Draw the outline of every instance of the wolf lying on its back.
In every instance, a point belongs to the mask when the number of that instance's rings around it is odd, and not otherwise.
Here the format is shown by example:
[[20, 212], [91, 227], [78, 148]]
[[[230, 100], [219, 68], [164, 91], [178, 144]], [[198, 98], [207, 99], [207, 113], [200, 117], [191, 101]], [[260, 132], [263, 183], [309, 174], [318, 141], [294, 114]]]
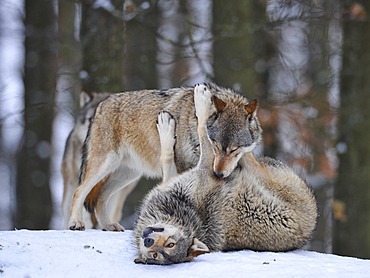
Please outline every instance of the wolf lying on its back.
[[[198, 130], [201, 154], [198, 165], [193, 169], [173, 178], [168, 182], [158, 186], [149, 193], [144, 200], [135, 230], [136, 241], [139, 253], [136, 263], [162, 264], [179, 263], [189, 261], [194, 257], [210, 251], [222, 251], [246, 249], [278, 251], [285, 251], [301, 247], [308, 241], [315, 227], [317, 212], [315, 200], [307, 186], [291, 169], [281, 163], [269, 158], [256, 159], [251, 152], [259, 140], [256, 132], [247, 133], [236, 141], [230, 136], [236, 127], [233, 119], [229, 118], [229, 126], [225, 125], [223, 131], [218, 124], [224, 115], [232, 111], [244, 110], [245, 126], [254, 126], [254, 117], [257, 106], [252, 102], [246, 103], [240, 102], [237, 107], [212, 96], [207, 86], [199, 85], [195, 88], [195, 108], [198, 121]], [[226, 157], [234, 154], [239, 159], [230, 167], [227, 177], [217, 172], [217, 160], [212, 157]], [[173, 136], [173, 128], [160, 121], [159, 132], [161, 137]], [[161, 146], [168, 155], [173, 147], [165, 144]], [[169, 132], [165, 133], [166, 128]]]
[[[199, 159], [199, 144], [197, 130], [197, 121], [194, 108], [194, 87], [187, 88], [176, 88], [162, 91], [156, 90], [147, 90], [121, 93], [112, 95], [99, 104], [91, 121], [85, 142], [80, 178], [80, 185], [76, 190], [72, 202], [72, 207], [69, 228], [73, 230], [83, 230], [85, 226], [82, 217], [83, 205], [96, 214], [100, 227], [106, 230], [124, 231], [123, 227], [116, 222], [112, 222], [107, 211], [107, 203], [111, 196], [120, 189], [136, 183], [141, 176], [154, 177], [162, 177], [164, 181], [170, 176], [194, 167]], [[174, 147], [174, 157], [167, 158], [163, 155], [160, 160], [160, 140], [155, 122], [160, 111], [169, 111], [176, 121], [176, 143]], [[253, 123], [249, 127], [245, 126], [245, 115], [229, 108], [227, 111], [233, 115], [234, 124], [239, 127], [222, 127], [222, 129], [228, 128], [235, 131], [229, 133], [231, 143], [237, 142], [240, 138], [259, 140], [258, 121], [256, 117], [250, 117]], [[215, 154], [215, 172], [220, 177], [229, 175], [235, 166], [238, 159], [238, 153], [228, 147], [225, 153], [220, 152]], [[236, 107], [238, 103], [245, 103], [246, 99], [229, 89], [222, 88], [212, 84], [207, 84], [219, 101], [221, 106], [224, 100], [234, 104], [228, 107]], [[161, 169], [161, 163], [167, 166]], [[222, 121], [217, 122], [222, 125]]]

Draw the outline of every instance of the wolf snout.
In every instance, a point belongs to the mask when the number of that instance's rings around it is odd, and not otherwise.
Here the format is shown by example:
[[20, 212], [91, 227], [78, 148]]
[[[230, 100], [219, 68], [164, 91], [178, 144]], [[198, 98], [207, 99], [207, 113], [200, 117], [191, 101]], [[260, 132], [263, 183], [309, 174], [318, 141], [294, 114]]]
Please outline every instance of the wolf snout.
[[147, 227], [143, 230], [142, 234], [142, 238], [147, 238], [151, 233], [156, 232], [163, 232], [164, 230], [164, 228], [157, 228], [151, 227]]
[[219, 180], [220, 179], [224, 178], [224, 174], [221, 172], [214, 171], [215, 178], [216, 176]]

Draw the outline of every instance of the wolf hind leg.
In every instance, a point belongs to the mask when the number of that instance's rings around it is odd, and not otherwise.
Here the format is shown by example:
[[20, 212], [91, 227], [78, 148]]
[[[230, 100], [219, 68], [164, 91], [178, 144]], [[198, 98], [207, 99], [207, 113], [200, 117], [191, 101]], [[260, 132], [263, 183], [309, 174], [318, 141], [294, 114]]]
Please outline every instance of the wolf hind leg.
[[[131, 169], [124, 167], [120, 167], [110, 176], [114, 178], [108, 180], [102, 190], [98, 197], [95, 209], [95, 213], [100, 227], [106, 231], [124, 231], [124, 227], [119, 224], [119, 219], [112, 220], [109, 213], [109, 209], [108, 209], [111, 198], [114, 194], [120, 194], [119, 190], [123, 190], [124, 194], [126, 193], [125, 199], [128, 194], [132, 189], [132, 184], [136, 185], [137, 182], [141, 176], [141, 173]], [[122, 210], [123, 203], [121, 207]]]
[[166, 182], [172, 177], [178, 175], [178, 174], [174, 159], [174, 147], [176, 142], [175, 129], [175, 124], [176, 126], [175, 120], [171, 114], [165, 111], [163, 111], [158, 114], [157, 127], [160, 139], [161, 151], [160, 158], [162, 173], [162, 182]]
[[69, 221], [68, 226], [70, 230], [85, 230], [85, 225], [83, 219], [83, 208], [84, 202], [87, 196], [94, 187], [96, 185], [106, 179], [119, 166], [115, 167], [111, 165], [119, 165], [119, 160], [117, 163], [117, 159], [118, 159], [114, 153], [109, 153], [104, 157], [99, 157], [99, 161], [95, 160], [92, 162], [90, 158], [86, 163], [85, 169], [85, 174], [80, 184], [75, 191], [73, 197], [72, 202], [71, 213]]
[[139, 180], [135, 180], [137, 181], [132, 182], [114, 194], [113, 194], [109, 200], [107, 205], [109, 213], [113, 222], [119, 222], [122, 218], [122, 211], [126, 200], [128, 195], [129, 195], [136, 186]]

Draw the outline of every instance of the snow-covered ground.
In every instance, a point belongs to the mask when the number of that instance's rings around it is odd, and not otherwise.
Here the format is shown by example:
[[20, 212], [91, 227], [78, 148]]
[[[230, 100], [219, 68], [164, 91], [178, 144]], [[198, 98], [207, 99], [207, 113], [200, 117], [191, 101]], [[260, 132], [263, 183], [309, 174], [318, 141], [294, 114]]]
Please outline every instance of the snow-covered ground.
[[118, 277], [158, 277], [162, 278], [169, 277], [175, 278], [192, 277], [286, 277], [370, 277], [370, 260], [365, 260], [306, 251], [296, 251], [283, 253], [243, 251], [223, 253], [219, 252], [202, 255], [195, 258], [193, 262], [167, 266], [138, 265], [133, 262], [136, 254], [136, 250], [133, 244], [133, 231], [127, 231], [123, 233], [88, 230], [83, 232], [73, 231], [38, 231], [20, 230], [18, 231], [0, 231], [0, 277]]

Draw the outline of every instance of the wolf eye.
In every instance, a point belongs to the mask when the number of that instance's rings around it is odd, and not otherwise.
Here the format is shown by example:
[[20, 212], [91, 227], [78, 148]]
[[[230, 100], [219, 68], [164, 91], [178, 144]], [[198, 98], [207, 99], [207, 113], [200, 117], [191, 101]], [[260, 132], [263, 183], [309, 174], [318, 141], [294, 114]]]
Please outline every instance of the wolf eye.
[[152, 257], [154, 258], [152, 259], [156, 259], [158, 257], [158, 253], [153, 253]]
[[231, 154], [237, 151], [239, 149], [237, 148], [232, 148], [234, 149], [230, 149], [230, 154]]
[[211, 115], [208, 121], [210, 124], [211, 125], [218, 119], [219, 115], [218, 113], [215, 113]]
[[165, 247], [170, 248], [172, 248], [176, 245], [174, 243], [170, 243]]

